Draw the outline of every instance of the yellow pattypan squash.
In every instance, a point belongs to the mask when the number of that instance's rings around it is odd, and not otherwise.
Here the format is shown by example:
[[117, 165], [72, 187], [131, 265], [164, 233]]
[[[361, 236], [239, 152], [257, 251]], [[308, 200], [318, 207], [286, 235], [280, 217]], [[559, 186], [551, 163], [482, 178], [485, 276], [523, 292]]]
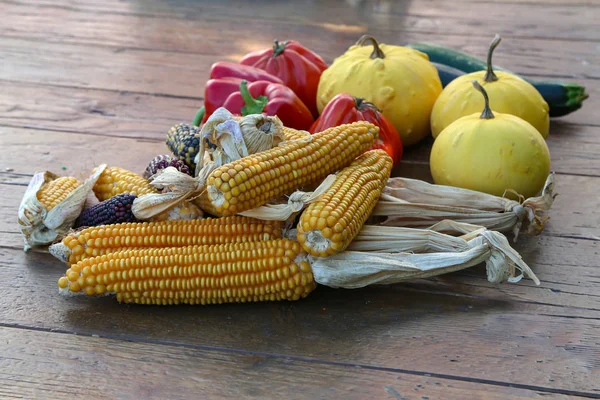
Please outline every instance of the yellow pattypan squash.
[[464, 116], [479, 112], [484, 105], [483, 98], [473, 91], [471, 82], [476, 79], [486, 90], [491, 100], [491, 109], [496, 112], [511, 114], [528, 122], [536, 128], [545, 139], [549, 135], [549, 106], [534, 86], [516, 75], [501, 71], [494, 72], [492, 68], [492, 54], [495, 48], [500, 42], [501, 38], [497, 35], [490, 45], [487, 61], [487, 71], [480, 71], [460, 76], [447, 85], [435, 103], [431, 116], [431, 128], [434, 139], [451, 123]]
[[525, 197], [535, 196], [542, 188], [550, 171], [550, 154], [545, 141], [537, 129], [522, 119], [510, 114], [492, 113], [485, 90], [475, 79], [471, 84], [483, 93], [484, 111], [460, 118], [445, 128], [434, 142], [430, 156], [430, 167], [435, 183], [474, 190], [498, 196], [516, 197], [511, 190]]
[[[337, 58], [329, 68], [323, 72], [319, 83], [317, 95], [317, 106], [320, 113], [332, 98], [341, 93], [347, 93], [374, 103], [394, 126], [400, 135], [404, 145], [412, 145], [430, 134], [430, 116], [433, 105], [443, 89], [435, 66], [430, 63], [427, 55], [411, 48], [380, 44], [373, 38], [365, 35], [343, 55]], [[364, 46], [369, 42], [373, 46]]]

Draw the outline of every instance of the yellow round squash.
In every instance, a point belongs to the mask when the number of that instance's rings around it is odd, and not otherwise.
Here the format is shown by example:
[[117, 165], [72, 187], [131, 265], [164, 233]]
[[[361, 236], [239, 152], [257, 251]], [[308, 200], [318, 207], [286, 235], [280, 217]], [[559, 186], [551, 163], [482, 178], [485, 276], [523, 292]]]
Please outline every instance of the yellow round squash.
[[528, 122], [536, 128], [545, 139], [549, 135], [549, 106], [534, 86], [516, 75], [501, 71], [493, 72], [491, 59], [493, 51], [500, 41], [500, 37], [496, 36], [490, 45], [487, 62], [487, 71], [479, 71], [458, 77], [446, 86], [436, 101], [431, 116], [431, 129], [434, 139], [448, 126], [459, 118], [478, 112], [483, 108], [484, 104], [483, 98], [473, 91], [471, 82], [476, 79], [486, 90], [490, 98], [491, 109], [496, 112], [514, 115]]
[[485, 90], [475, 79], [471, 84], [483, 93], [485, 111], [460, 118], [445, 128], [434, 142], [430, 156], [430, 167], [435, 183], [474, 190], [500, 196], [515, 197], [511, 190], [526, 197], [534, 196], [541, 190], [550, 171], [550, 154], [545, 141], [541, 135], [531, 124], [511, 114], [492, 113]]
[[[433, 106], [442, 89], [441, 81], [434, 65], [430, 63], [427, 55], [411, 48], [380, 44], [373, 38], [365, 35], [343, 55], [335, 59], [333, 63], [321, 76], [317, 94], [317, 106], [320, 113], [332, 98], [341, 93], [347, 93], [359, 98], [363, 98], [377, 106], [396, 128], [405, 146], [413, 144], [428, 136], [430, 131], [430, 117]], [[373, 46], [364, 46], [370, 42]]]

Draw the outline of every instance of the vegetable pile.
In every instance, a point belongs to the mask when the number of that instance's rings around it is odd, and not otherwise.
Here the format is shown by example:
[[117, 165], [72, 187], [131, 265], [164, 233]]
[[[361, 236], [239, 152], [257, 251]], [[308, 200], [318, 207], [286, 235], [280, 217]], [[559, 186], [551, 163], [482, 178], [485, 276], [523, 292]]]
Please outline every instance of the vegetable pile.
[[[189, 123], [180, 123], [165, 131], [165, 147], [136, 172], [104, 163], [93, 170], [85, 181], [44, 172], [35, 173], [19, 207], [19, 221], [26, 248], [44, 246], [69, 268], [57, 281], [62, 294], [115, 295], [119, 302], [164, 305], [290, 300], [306, 297], [320, 284], [344, 289], [441, 275], [485, 262], [489, 282], [517, 282], [525, 275], [539, 285], [539, 280], [503, 235], [540, 235], [555, 196], [550, 154], [545, 141], [550, 131], [549, 118], [576, 111], [587, 96], [583, 87], [573, 84], [530, 81], [492, 65], [492, 54], [501, 38], [491, 41], [487, 63], [457, 51], [430, 44], [387, 45], [365, 35], [328, 66], [320, 56], [295, 41], [275, 42], [273, 47], [248, 54], [237, 63], [219, 62], [212, 65], [205, 88], [204, 105]], [[429, 165], [435, 184], [391, 175], [408, 147], [431, 135], [434, 139]]]

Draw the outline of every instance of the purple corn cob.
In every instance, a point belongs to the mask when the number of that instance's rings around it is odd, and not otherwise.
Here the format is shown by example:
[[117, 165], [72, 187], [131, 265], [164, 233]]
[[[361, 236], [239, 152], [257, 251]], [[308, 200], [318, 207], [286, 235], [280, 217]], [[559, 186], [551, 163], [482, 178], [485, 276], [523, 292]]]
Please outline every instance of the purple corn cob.
[[75, 228], [114, 224], [128, 222], [138, 222], [131, 210], [132, 203], [136, 199], [136, 195], [127, 193], [123, 193], [101, 202], [91, 207], [84, 210], [75, 222]]
[[155, 174], [164, 169], [168, 167], [173, 167], [183, 173], [193, 176], [188, 166], [182, 161], [176, 158], [172, 157], [168, 155], [159, 155], [154, 158], [149, 164], [144, 173], [144, 177], [150, 180]]

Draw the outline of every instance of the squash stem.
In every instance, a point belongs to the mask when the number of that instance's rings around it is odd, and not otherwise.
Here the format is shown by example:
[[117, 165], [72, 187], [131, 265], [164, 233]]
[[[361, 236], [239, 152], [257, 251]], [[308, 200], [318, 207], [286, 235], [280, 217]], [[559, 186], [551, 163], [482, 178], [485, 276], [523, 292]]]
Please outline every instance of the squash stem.
[[495, 118], [493, 113], [489, 105], [489, 99], [487, 93], [483, 87], [481, 86], [477, 80], [473, 80], [472, 83], [475, 88], [476, 89], [480, 92], [481, 92], [484, 98], [485, 104], [484, 109], [481, 115], [480, 116], [481, 119], [491, 119]]
[[483, 81], [490, 82], [497, 81], [498, 79], [493, 70], [492, 61], [492, 56], [493, 52], [498, 45], [501, 41], [501, 37], [496, 33], [495, 37], [490, 44], [488, 51], [487, 58], [487, 71]]
[[356, 45], [361, 46], [363, 46], [369, 43], [373, 45], [374, 49], [370, 56], [371, 59], [381, 58], [381, 59], [385, 58], [385, 54], [380, 48], [376, 39], [369, 35], [363, 35], [356, 43]]

